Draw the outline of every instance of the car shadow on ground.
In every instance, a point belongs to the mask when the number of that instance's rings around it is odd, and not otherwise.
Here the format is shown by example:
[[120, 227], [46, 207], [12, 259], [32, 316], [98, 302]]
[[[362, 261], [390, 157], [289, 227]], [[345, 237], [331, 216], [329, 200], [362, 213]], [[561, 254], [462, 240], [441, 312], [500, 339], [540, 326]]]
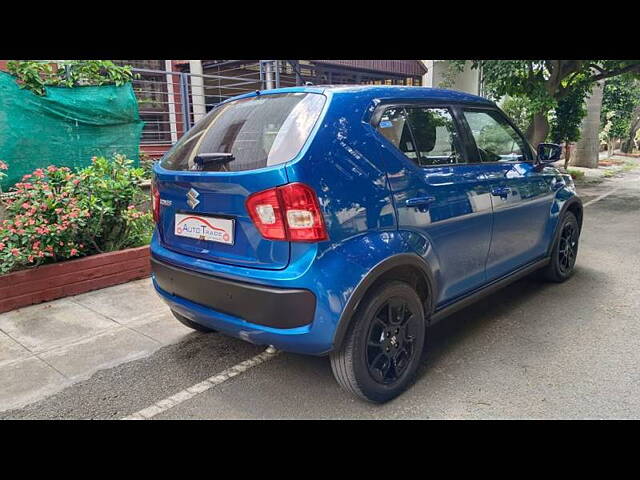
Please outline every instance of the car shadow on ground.
[[567, 282], [560, 284], [546, 281], [540, 278], [537, 272], [525, 277], [428, 327], [426, 337], [425, 350], [423, 354], [422, 364], [417, 376], [418, 380], [427, 375], [430, 367], [466, 341], [489, 330], [496, 322], [500, 322], [507, 318], [513, 318], [520, 322], [523, 318], [523, 311], [535, 315], [543, 316], [542, 320], [553, 331], [557, 322], [566, 322], [566, 317], [559, 315], [553, 316], [538, 311], [532, 301], [539, 297], [547, 302], [560, 302], [555, 295], [550, 300], [551, 290], [557, 290], [559, 295], [567, 295], [577, 287], [583, 290], [597, 289], [607, 278], [607, 274], [588, 266], [576, 266], [574, 274]]
[[485, 328], [498, 317], [502, 317], [521, 307], [531, 298], [541, 294], [545, 290], [553, 287], [536, 278], [535, 273], [517, 281], [510, 285], [441, 320], [427, 328], [425, 348], [423, 359], [423, 368], [455, 348], [458, 344], [473, 336], [477, 335], [480, 330]]

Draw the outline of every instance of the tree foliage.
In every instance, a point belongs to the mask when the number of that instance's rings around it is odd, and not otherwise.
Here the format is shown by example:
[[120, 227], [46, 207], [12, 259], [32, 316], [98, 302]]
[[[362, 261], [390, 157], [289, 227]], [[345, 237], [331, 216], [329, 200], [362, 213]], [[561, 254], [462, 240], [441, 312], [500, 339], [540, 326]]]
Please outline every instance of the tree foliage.
[[514, 122], [523, 132], [528, 128], [534, 113], [532, 106], [526, 97], [518, 97], [506, 96], [502, 101], [500, 105], [502, 109]]
[[571, 155], [571, 142], [576, 142], [580, 139], [581, 131], [580, 129], [582, 120], [587, 114], [585, 106], [583, 92], [577, 89], [559, 100], [552, 114], [550, 129], [550, 138], [552, 142], [559, 144], [565, 143], [564, 156], [565, 154], [564, 168], [568, 168]]
[[[532, 143], [538, 143], [546, 138], [549, 127], [546, 115], [558, 105], [560, 101], [569, 96], [586, 96], [595, 82], [625, 74], [640, 76], [640, 60], [472, 60], [472, 68], [481, 68], [484, 89], [487, 95], [496, 100], [508, 95], [513, 98], [525, 98], [529, 103], [534, 113], [527, 135]], [[450, 60], [451, 67], [461, 72], [464, 68], [466, 60]]]
[[[582, 89], [586, 94], [586, 89], [597, 81], [627, 73], [640, 75], [640, 60], [472, 60], [472, 68], [482, 68], [483, 81], [487, 92], [490, 96], [497, 99], [506, 95], [513, 96], [526, 96], [531, 102], [533, 107], [536, 112], [547, 110], [554, 107], [557, 101], [570, 94], [577, 89]], [[460, 72], [464, 69], [465, 60], [452, 60], [450, 64]]]
[[629, 131], [634, 109], [640, 102], [640, 83], [635, 79], [628, 76], [621, 76], [608, 80], [604, 87], [601, 115], [601, 123], [603, 128], [610, 123], [607, 133], [610, 138], [621, 138], [626, 136]]
[[552, 114], [550, 137], [551, 141], [555, 143], [562, 143], [575, 142], [580, 139], [580, 128], [582, 120], [586, 114], [586, 110], [584, 104], [584, 96], [580, 90], [575, 90], [559, 100]]
[[77, 60], [55, 61], [32, 61], [12, 60], [7, 63], [8, 71], [15, 76], [20, 87], [28, 89], [38, 95], [45, 95], [45, 86], [52, 86], [73, 87], [77, 86], [114, 84], [119, 86], [131, 81], [134, 75], [130, 66], [119, 66], [108, 60]]

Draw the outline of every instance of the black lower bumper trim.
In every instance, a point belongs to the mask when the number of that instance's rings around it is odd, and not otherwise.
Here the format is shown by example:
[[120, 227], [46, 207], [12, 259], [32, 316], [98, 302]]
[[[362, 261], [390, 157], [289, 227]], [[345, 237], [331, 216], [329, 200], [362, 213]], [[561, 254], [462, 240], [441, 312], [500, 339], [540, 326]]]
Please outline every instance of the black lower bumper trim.
[[254, 284], [232, 281], [202, 274], [170, 265], [151, 257], [151, 265], [154, 278], [161, 289], [171, 294], [213, 309], [220, 312], [244, 319], [249, 322], [270, 327], [283, 329], [299, 327], [311, 323], [314, 317], [316, 300], [313, 292], [302, 289], [288, 289], [267, 287]]

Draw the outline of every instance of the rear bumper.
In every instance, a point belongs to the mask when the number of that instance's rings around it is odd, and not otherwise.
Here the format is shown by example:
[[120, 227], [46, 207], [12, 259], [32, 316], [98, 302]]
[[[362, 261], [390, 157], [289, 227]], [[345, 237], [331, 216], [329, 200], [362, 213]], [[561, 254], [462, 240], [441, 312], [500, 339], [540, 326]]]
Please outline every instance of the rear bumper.
[[[225, 264], [176, 252], [162, 245], [157, 230], [153, 236], [150, 248], [153, 259], [181, 271], [211, 279], [227, 281], [235, 285], [256, 287], [266, 291], [277, 290], [281, 293], [262, 303], [272, 313], [262, 316], [261, 324], [257, 323], [257, 316], [244, 314], [239, 310], [220, 311], [224, 303], [216, 304], [206, 298], [195, 299], [189, 291], [184, 292], [161, 281], [161, 272], [154, 272], [154, 286], [161, 297], [174, 311], [193, 321], [230, 336], [261, 345], [272, 345], [281, 350], [308, 355], [324, 355], [334, 350], [337, 328], [341, 321], [346, 305], [357, 286], [379, 262], [406, 249], [407, 244], [402, 235], [387, 231], [365, 236], [358, 236], [349, 241], [326, 247], [319, 254], [320, 244], [291, 244], [291, 260], [286, 269], [270, 270]], [[234, 304], [251, 304], [255, 291], [234, 296]], [[301, 291], [313, 296], [313, 307], [299, 308], [305, 297], [290, 294]], [[203, 282], [201, 289], [207, 293], [224, 290], [209, 282]], [[279, 328], [283, 325], [290, 328]]]
[[155, 286], [171, 297], [178, 297], [199, 305], [213, 309], [217, 312], [259, 325], [277, 329], [289, 329], [302, 327], [311, 323], [314, 318], [316, 302], [315, 296], [310, 290], [300, 289], [274, 288], [261, 285], [239, 282], [203, 274], [173, 266], [152, 257], [151, 263]]

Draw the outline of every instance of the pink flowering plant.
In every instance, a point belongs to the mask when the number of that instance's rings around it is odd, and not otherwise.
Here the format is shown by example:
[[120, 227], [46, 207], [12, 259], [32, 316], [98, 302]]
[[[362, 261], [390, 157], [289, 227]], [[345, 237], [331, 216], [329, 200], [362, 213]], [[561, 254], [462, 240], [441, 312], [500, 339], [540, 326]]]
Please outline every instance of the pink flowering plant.
[[142, 174], [141, 169], [131, 168], [131, 161], [122, 156], [116, 156], [112, 159], [94, 158], [91, 166], [74, 173], [69, 168], [52, 166], [37, 169], [14, 186], [12, 196], [3, 202], [9, 218], [0, 223], [0, 274], [39, 265], [86, 255], [143, 245], [149, 242], [153, 228], [152, 214], [143, 212], [139, 208], [146, 200], [146, 195], [139, 185]]
[[89, 212], [81, 206], [78, 196], [79, 184], [73, 184], [76, 176], [69, 169], [51, 166], [46, 169], [37, 169], [31, 174], [23, 176], [23, 181], [16, 184], [13, 196], [4, 202], [9, 218], [0, 224], [0, 273], [6, 273], [26, 266], [39, 264], [77, 256], [85, 248], [78, 240], [83, 229], [86, 225]]

